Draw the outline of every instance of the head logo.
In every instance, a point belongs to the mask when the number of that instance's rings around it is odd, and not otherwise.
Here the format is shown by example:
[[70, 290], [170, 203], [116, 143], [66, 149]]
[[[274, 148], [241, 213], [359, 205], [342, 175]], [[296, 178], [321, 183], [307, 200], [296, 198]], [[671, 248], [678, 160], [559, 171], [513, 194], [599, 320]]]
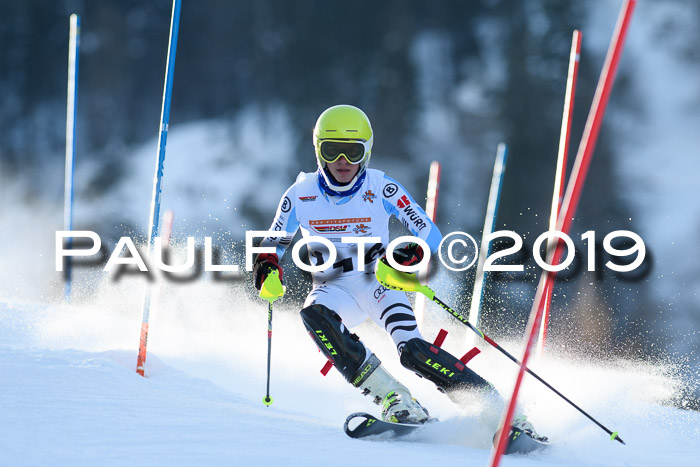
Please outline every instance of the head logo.
[[363, 201], [368, 201], [371, 203], [373, 203], [376, 196], [371, 190], [367, 190], [363, 195]]
[[317, 196], [313, 195], [315, 196], [305, 196], [299, 197], [299, 201], [300, 200], [303, 202], [308, 202], [315, 201], [317, 197]]

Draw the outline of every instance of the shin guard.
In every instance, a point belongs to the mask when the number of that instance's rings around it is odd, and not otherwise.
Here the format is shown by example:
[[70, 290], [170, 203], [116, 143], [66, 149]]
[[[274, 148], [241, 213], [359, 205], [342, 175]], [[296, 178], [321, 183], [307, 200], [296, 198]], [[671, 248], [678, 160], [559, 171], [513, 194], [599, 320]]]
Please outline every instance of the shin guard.
[[489, 383], [448, 352], [420, 338], [413, 338], [404, 346], [400, 357], [401, 365], [434, 383], [443, 392], [465, 389], [476, 389], [493, 388]]
[[323, 305], [314, 304], [301, 310], [301, 316], [305, 326], [321, 351], [333, 364], [348, 382], [359, 388], [363, 382], [380, 364], [379, 359], [373, 354], [368, 358], [368, 351], [357, 335], [351, 334], [343, 324], [339, 315]]

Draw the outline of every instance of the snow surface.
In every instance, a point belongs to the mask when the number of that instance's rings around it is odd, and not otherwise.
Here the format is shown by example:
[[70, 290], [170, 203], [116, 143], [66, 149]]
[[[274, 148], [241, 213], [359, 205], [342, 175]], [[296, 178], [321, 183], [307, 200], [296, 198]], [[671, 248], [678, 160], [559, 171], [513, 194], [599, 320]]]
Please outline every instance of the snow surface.
[[[429, 465], [488, 465], [494, 416], [478, 398], [459, 408], [428, 384], [400, 366], [389, 337], [365, 323], [356, 331], [440, 422], [419, 439], [398, 442], [349, 440], [341, 425], [349, 412], [378, 410], [333, 371], [324, 379], [318, 372], [325, 362], [306, 334], [294, 306], [284, 300], [275, 306], [271, 394], [275, 401], [269, 409], [263, 405], [267, 346], [265, 305], [251, 297], [249, 284], [218, 283], [205, 276], [185, 283], [164, 283], [161, 305], [152, 311], [146, 379], [134, 373], [144, 285], [143, 277], [122, 277], [118, 282], [89, 270], [78, 270], [73, 306], [60, 305], [63, 284], [54, 268], [54, 231], [61, 229], [61, 201], [24, 200], [21, 187], [5, 180], [0, 185], [0, 394], [0, 466], [43, 465]], [[563, 351], [531, 364], [532, 369], [610, 429], [617, 430], [628, 445], [611, 442], [602, 430], [528, 376], [520, 400], [534, 425], [554, 443], [549, 451], [503, 459], [504, 466], [555, 465], [695, 466], [700, 453], [700, 413], [673, 408], [699, 384], [666, 362], [602, 361]], [[669, 16], [685, 23], [667, 2], [640, 2], [625, 52], [628, 63], [637, 63], [636, 83], [648, 98], [648, 121], [623, 145], [629, 156], [620, 163], [632, 199], [644, 214], [645, 235], [660, 257], [673, 259], [659, 265], [659, 295], [680, 293], [671, 276], [695, 270], [686, 253], [694, 249], [698, 222], [697, 203], [681, 206], [676, 199], [697, 199], [693, 138], [698, 121], [696, 80], [697, 67], [686, 70], [668, 53], [673, 43], [652, 43], [650, 29]], [[283, 108], [266, 112], [253, 108], [243, 112], [233, 134], [220, 122], [196, 123], [170, 129], [163, 207], [176, 210], [176, 231], [200, 237], [231, 229], [233, 238], [249, 227], [245, 216], [234, 213], [249, 201], [261, 170], [275, 171], [274, 179], [285, 185], [292, 156], [284, 151], [294, 139]], [[154, 139], [125, 159], [128, 176], [114, 192], [88, 202], [86, 194], [76, 204], [76, 224], [106, 231], [125, 219], [136, 232], [145, 232], [156, 144]], [[507, 394], [515, 379], [516, 366], [494, 350], [481, 346], [482, 352], [473, 362], [473, 368]], [[430, 306], [423, 335], [430, 340], [441, 326], [451, 331], [444, 347], [457, 355], [464, 353], [465, 330]], [[682, 326], [682, 310], [697, 311], [697, 274], [688, 274], [682, 285], [688, 296], [684, 306], [669, 307]], [[256, 166], [229, 154], [259, 154], [259, 139], [271, 140], [262, 128], [274, 128], [273, 158], [261, 157]], [[585, 34], [591, 49], [605, 50], [614, 19], [612, 15], [597, 34]], [[438, 37], [426, 37], [414, 52], [418, 55], [442, 46]], [[273, 212], [279, 196], [271, 190], [268, 197], [254, 199], [267, 212]], [[78, 163], [77, 186], [90, 177], [89, 157]], [[521, 355], [521, 343], [501, 342], [513, 355]], [[624, 127], [624, 116], [611, 110], [612, 121]], [[438, 295], [452, 302], [450, 287], [441, 288]], [[464, 106], [473, 101], [473, 90], [464, 89]], [[553, 347], [565, 350], [567, 342], [555, 342]], [[235, 172], [236, 184], [226, 177]]]
[[[456, 459], [474, 465], [488, 465], [493, 429], [478, 397], [460, 409], [426, 382], [399, 366], [390, 338], [366, 322], [356, 331], [441, 423], [431, 426], [422, 437], [401, 442], [352, 440], [341, 431], [345, 416], [354, 411], [377, 412], [377, 408], [333, 371], [325, 378], [318, 372], [325, 361], [307, 335], [295, 310], [278, 301], [273, 319], [272, 407], [264, 407], [266, 364], [266, 306], [258, 300], [241, 299], [242, 291], [205, 280], [183, 286], [163, 284], [161, 306], [152, 313], [146, 379], [134, 373], [140, 319], [141, 279], [128, 278], [116, 283], [107, 280], [96, 288], [94, 298], [72, 306], [0, 301], [0, 399], [2, 403], [0, 447], [0, 465], [358, 465], [453, 465]], [[557, 355], [533, 364], [533, 370], [612, 430], [619, 431], [627, 446], [609, 440], [604, 432], [531, 378], [527, 378], [520, 401], [536, 428], [554, 442], [549, 451], [506, 458], [501, 465], [623, 465], [638, 466], [695, 465], [700, 452], [700, 413], [682, 410], [666, 405], [684, 386], [671, 367], [647, 363], [587, 361], [575, 356]], [[473, 367], [502, 390], [510, 389], [517, 366], [495, 351], [482, 346], [483, 353], [474, 359]], [[444, 347], [458, 354], [463, 337], [454, 323], [435, 313], [425, 336], [432, 337], [440, 325], [452, 330]], [[519, 352], [516, 344], [503, 343], [504, 347]]]
[[[351, 387], [334, 370], [324, 379], [318, 372], [325, 362], [305, 332], [294, 305], [284, 300], [275, 306], [273, 340], [272, 407], [264, 407], [267, 341], [265, 304], [252, 298], [249, 283], [216, 283], [208, 275], [183, 283], [164, 283], [161, 305], [152, 311], [146, 379], [134, 373], [145, 278], [124, 276], [117, 281], [84, 267], [76, 271], [74, 306], [60, 305], [63, 284], [54, 268], [54, 231], [61, 229], [61, 211], [52, 205], [7, 202], [0, 212], [0, 393], [0, 465], [334, 465], [388, 465], [417, 466], [461, 463], [488, 465], [491, 439], [498, 413], [487, 411], [485, 403], [477, 398], [459, 408], [427, 383], [401, 367], [388, 336], [365, 323], [356, 332], [440, 422], [419, 438], [400, 442], [351, 440], [341, 430], [346, 415], [357, 410], [377, 413], [377, 407]], [[528, 376], [520, 400], [534, 425], [554, 443], [549, 451], [504, 459], [503, 466], [558, 465], [695, 466], [700, 455], [700, 413], [675, 408], [687, 390], [697, 390], [697, 380], [685, 381], [675, 367], [664, 362], [600, 361], [562, 352], [530, 365], [538, 374], [627, 442], [626, 447], [609, 440], [605, 432]], [[211, 211], [241, 206], [248, 186], [227, 185], [224, 177], [207, 180], [211, 193], [196, 185], [186, 187], [180, 183], [199, 180], [178, 167], [173, 156], [163, 198], [165, 208], [175, 206], [176, 224], [192, 236], [194, 225], [207, 235], [227, 227], [226, 214]], [[128, 206], [137, 231], [145, 231], [147, 206], [131, 198], [143, 199], [136, 187], [148, 193], [154, 143], [133, 159], [135, 180], [125, 182], [115, 196], [77, 204], [76, 218], [110, 220], [115, 209]], [[472, 366], [505, 394], [511, 390], [517, 367], [495, 350], [481, 346], [482, 351]], [[438, 309], [429, 307], [424, 336], [431, 340], [442, 326], [450, 331], [445, 347], [456, 355], [465, 353], [465, 331]], [[222, 131], [218, 125], [195, 125], [172, 131], [170, 150], [186, 152], [194, 146], [185, 140]], [[10, 183], [2, 186], [3, 200], [21, 200]], [[454, 291], [447, 285], [438, 288], [439, 295], [452, 304]], [[521, 343], [501, 342], [513, 355], [522, 355]], [[204, 172], [215, 170], [204, 159], [199, 167]], [[553, 347], [565, 350], [567, 342], [555, 342]], [[265, 201], [272, 213], [277, 199]]]

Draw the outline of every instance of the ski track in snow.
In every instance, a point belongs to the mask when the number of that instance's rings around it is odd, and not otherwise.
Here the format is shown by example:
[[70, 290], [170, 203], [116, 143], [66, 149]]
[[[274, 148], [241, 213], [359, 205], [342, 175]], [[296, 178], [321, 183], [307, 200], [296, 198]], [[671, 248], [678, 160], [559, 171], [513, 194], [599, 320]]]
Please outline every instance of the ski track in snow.
[[[460, 409], [429, 384], [401, 368], [389, 338], [368, 323], [356, 330], [396, 376], [411, 388], [415, 396], [441, 421], [420, 436], [403, 442], [350, 440], [342, 431], [343, 418], [355, 410], [378, 413], [378, 409], [349, 385], [333, 370], [325, 379], [318, 373], [324, 361], [307, 335], [295, 310], [278, 301], [273, 322], [272, 407], [263, 406], [266, 369], [266, 313], [264, 304], [238, 299], [234, 303], [220, 285], [211, 283], [165, 288], [160, 308], [152, 314], [146, 379], [134, 373], [140, 316], [138, 286], [128, 280], [121, 284], [104, 283], [107, 294], [95, 293], [98, 298], [71, 306], [0, 302], [0, 366], [3, 378], [0, 388], [1, 407], [0, 465], [357, 465], [450, 465], [460, 458], [474, 465], [488, 465], [493, 428], [486, 420], [495, 413], [479, 413], [484, 404], [477, 399]], [[609, 436], [534, 380], [527, 377], [520, 401], [539, 432], [548, 435], [554, 444], [549, 451], [503, 459], [504, 466], [555, 465], [693, 465], [700, 452], [700, 414], [663, 405], [684, 386], [667, 367], [646, 363], [585, 361], [573, 356], [557, 356], [533, 364], [532, 369], [609, 428], [619, 431], [627, 446], [607, 440]], [[481, 346], [483, 353], [473, 360], [473, 367], [502, 390], [510, 390], [517, 367], [497, 352]], [[444, 346], [458, 354], [464, 337], [458, 324], [446, 320], [439, 310], [431, 310], [433, 325], [424, 332], [431, 339], [441, 325], [452, 330]], [[517, 343], [503, 343], [504, 347], [518, 353]], [[121, 305], [115, 303], [117, 295], [123, 298]]]

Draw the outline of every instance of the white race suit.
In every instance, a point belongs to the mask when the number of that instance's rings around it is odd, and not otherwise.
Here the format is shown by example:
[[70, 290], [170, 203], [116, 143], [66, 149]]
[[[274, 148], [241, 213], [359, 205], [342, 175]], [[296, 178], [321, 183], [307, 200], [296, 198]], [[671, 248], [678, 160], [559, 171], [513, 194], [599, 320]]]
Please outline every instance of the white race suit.
[[[329, 240], [335, 247], [337, 255], [331, 266], [323, 271], [312, 272], [313, 286], [304, 305], [321, 304], [338, 313], [348, 329], [358, 325], [369, 316], [389, 333], [399, 351], [409, 339], [421, 336], [411, 307], [405, 293], [387, 289], [378, 282], [373, 274], [375, 263], [384, 253], [389, 241], [389, 220], [393, 215], [409, 230], [411, 235], [425, 240], [432, 252], [436, 252], [442, 239], [441, 233], [425, 212], [399, 183], [378, 170], [368, 168], [359, 190], [348, 196], [330, 196], [319, 186], [318, 173], [301, 173], [295, 182], [283, 195], [270, 230], [287, 232], [285, 237], [265, 237], [260, 246], [274, 246], [280, 259], [299, 228], [303, 237], [316, 236]], [[318, 242], [310, 242], [307, 246], [311, 265], [317, 266], [328, 262], [330, 249]], [[376, 238], [365, 244], [358, 244], [365, 237]], [[359, 262], [364, 258], [364, 269]]]

